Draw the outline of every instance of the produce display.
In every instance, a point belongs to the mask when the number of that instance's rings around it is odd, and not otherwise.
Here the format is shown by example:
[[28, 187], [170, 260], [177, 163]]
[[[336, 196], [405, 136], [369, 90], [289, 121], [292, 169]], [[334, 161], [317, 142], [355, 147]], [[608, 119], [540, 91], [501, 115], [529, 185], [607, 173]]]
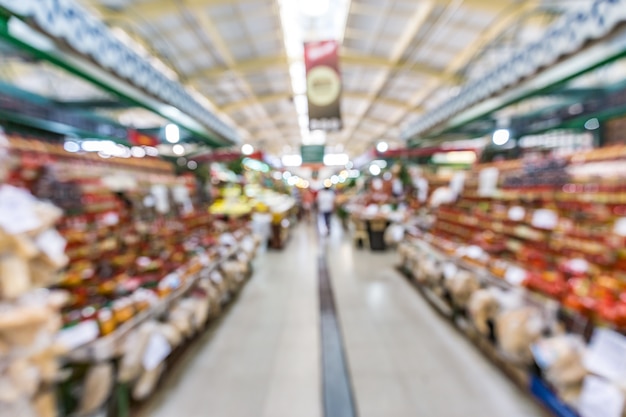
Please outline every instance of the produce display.
[[626, 232], [626, 194], [623, 190], [623, 181], [626, 175], [623, 165], [624, 145], [577, 154], [570, 160], [543, 160], [523, 163], [519, 161], [508, 162], [499, 167], [498, 187], [489, 194], [481, 193], [478, 172], [492, 167], [476, 167], [476, 174], [466, 181], [464, 192], [454, 204], [441, 206], [438, 210], [436, 223], [430, 233], [438, 240], [435, 244], [449, 251], [462, 251], [462, 247], [473, 248], [473, 256], [462, 254], [469, 261], [489, 268], [494, 275], [505, 278], [508, 269], [521, 268], [525, 274], [520, 280], [526, 287], [560, 301], [564, 307], [587, 317], [595, 323], [603, 323], [618, 328], [626, 328], [626, 294], [622, 279], [626, 269], [624, 248]]
[[[0, 324], [0, 384], [3, 388], [0, 400], [0, 414], [30, 416], [84, 415], [102, 412], [117, 394], [113, 389], [116, 383], [128, 387], [131, 398], [140, 402], [151, 394], [165, 369], [171, 353], [186, 346], [188, 341], [204, 329], [210, 318], [217, 316], [250, 275], [250, 264], [259, 242], [252, 232], [247, 218], [235, 216], [222, 219], [196, 203], [196, 186], [192, 177], [175, 176], [171, 165], [155, 158], [105, 158], [89, 153], [68, 153], [61, 145], [12, 135], [7, 141], [11, 150], [2, 149], [2, 177], [7, 183], [0, 186], [0, 308], [3, 312]], [[56, 387], [60, 387], [61, 401], [57, 406]], [[57, 372], [62, 361], [63, 373]]]
[[[559, 415], [588, 414], [587, 408], [600, 387], [615, 392], [616, 398], [626, 398], [623, 388], [623, 374], [615, 371], [620, 365], [607, 356], [626, 354], [624, 307], [626, 300], [623, 257], [626, 196], [623, 189], [625, 145], [575, 154], [567, 159], [542, 159], [507, 161], [476, 166], [465, 180], [463, 191], [453, 203], [442, 205], [432, 212], [436, 222], [423, 230], [412, 229], [398, 249], [402, 267], [410, 275], [426, 298], [446, 316], [517, 382], [543, 399]], [[611, 406], [621, 413], [625, 408], [616, 403]]]
[[[59, 356], [65, 352], [55, 341], [55, 336], [62, 325], [60, 310], [68, 300], [66, 294], [60, 291], [51, 291], [44, 288], [56, 283], [60, 276], [59, 272], [68, 262], [64, 254], [65, 242], [54, 227], [62, 212], [52, 204], [39, 200], [27, 191], [2, 183], [9, 174], [8, 170], [0, 173], [0, 416], [48, 417], [55, 416], [57, 407], [54, 386], [59, 377]], [[0, 166], [8, 166], [5, 141], [0, 143]]]

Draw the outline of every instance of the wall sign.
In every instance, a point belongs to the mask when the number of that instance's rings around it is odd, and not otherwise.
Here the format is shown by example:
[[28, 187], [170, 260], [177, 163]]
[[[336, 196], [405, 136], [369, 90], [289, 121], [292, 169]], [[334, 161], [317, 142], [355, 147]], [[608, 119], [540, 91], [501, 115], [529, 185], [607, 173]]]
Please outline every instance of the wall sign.
[[76, 4], [74, 0], [0, 0], [0, 6], [15, 15], [27, 19], [26, 21], [53, 37], [70, 45], [75, 51], [89, 59], [93, 59], [97, 64], [165, 103], [172, 105], [193, 118], [224, 138], [234, 142], [239, 142], [235, 131], [198, 103], [178, 82], [170, 79], [118, 39], [105, 24]]
[[342, 125], [340, 110], [340, 102], [342, 87], [339, 68], [338, 45], [337, 41], [329, 41], [309, 42], [304, 44], [309, 118], [309, 130], [324, 130], [331, 131], [341, 129]]
[[466, 85], [456, 97], [447, 101], [408, 127], [402, 136], [406, 140], [419, 135], [498, 92], [519, 82], [524, 78], [555, 62], [561, 57], [579, 50], [588, 41], [601, 38], [607, 35], [620, 23], [626, 21], [626, 0], [594, 0], [563, 16], [547, 30], [541, 41], [529, 44], [513, 55], [508, 61], [501, 64], [482, 78]]

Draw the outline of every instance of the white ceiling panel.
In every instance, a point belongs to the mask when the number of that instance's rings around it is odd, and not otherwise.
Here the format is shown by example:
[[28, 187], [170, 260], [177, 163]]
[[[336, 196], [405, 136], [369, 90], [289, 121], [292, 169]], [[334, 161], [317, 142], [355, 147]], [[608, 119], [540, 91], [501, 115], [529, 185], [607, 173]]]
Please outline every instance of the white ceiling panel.
[[[531, 24], [522, 19], [533, 12], [529, 3], [518, 0], [444, 1], [406, 0], [351, 0], [349, 10], [341, 21], [347, 23], [341, 54], [350, 57], [341, 66], [344, 93], [341, 105], [345, 127], [340, 133], [330, 135], [333, 141], [350, 149], [362, 150], [383, 133], [397, 135], [398, 126], [386, 126], [384, 121], [397, 120], [398, 125], [417, 118], [421, 113], [407, 111], [407, 107], [423, 109], [447, 98], [449, 90], [460, 82], [461, 77], [472, 76], [501, 59], [503, 50], [506, 26], [492, 36], [495, 47], [486, 48], [491, 52], [481, 56], [480, 66], [460, 61], [452, 74], [446, 71], [457, 56], [475, 57], [482, 46], [476, 40], [507, 14], [512, 14], [512, 22], [524, 22], [521, 29], [514, 29], [521, 39], [531, 39], [541, 35], [545, 25], [540, 22]], [[206, 96], [216, 107], [219, 114], [228, 113], [229, 118], [252, 137], [259, 139], [280, 135], [272, 145], [281, 150], [286, 144], [297, 147], [299, 134], [298, 117], [294, 106], [288, 60], [282, 58], [286, 55], [278, 0], [201, 1], [197, 0], [105, 0], [116, 3], [117, 10], [101, 8], [102, 0], [78, 0], [110, 17], [110, 21], [125, 21], [121, 28], [138, 38], [177, 72]], [[327, 38], [318, 29], [323, 26], [320, 21], [304, 29], [307, 37]], [[400, 60], [392, 63], [392, 52], [398, 52]], [[213, 28], [204, 27], [209, 21]], [[342, 2], [331, 0], [331, 5]], [[203, 14], [205, 18], [192, 18]]]

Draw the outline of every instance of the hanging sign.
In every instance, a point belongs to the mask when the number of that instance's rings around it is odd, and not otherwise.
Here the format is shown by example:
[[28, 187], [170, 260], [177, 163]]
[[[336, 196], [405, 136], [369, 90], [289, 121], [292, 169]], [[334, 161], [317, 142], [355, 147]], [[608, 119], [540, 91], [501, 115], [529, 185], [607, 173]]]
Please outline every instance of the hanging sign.
[[328, 41], [308, 42], [304, 44], [309, 120], [309, 130], [322, 130], [329, 131], [340, 130], [342, 126], [340, 110], [340, 103], [342, 87], [339, 68], [338, 45], [337, 41], [332, 40]]

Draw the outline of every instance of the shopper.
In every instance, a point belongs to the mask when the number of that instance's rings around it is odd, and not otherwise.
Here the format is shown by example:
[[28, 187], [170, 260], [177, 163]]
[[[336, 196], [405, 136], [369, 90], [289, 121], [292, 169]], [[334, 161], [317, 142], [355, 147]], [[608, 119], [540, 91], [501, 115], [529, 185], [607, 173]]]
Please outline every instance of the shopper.
[[335, 208], [335, 194], [333, 190], [329, 187], [324, 187], [326, 188], [319, 191], [317, 197], [317, 204], [319, 212], [323, 216], [326, 229], [326, 234], [330, 236], [331, 226], [331, 220], [332, 214]]

